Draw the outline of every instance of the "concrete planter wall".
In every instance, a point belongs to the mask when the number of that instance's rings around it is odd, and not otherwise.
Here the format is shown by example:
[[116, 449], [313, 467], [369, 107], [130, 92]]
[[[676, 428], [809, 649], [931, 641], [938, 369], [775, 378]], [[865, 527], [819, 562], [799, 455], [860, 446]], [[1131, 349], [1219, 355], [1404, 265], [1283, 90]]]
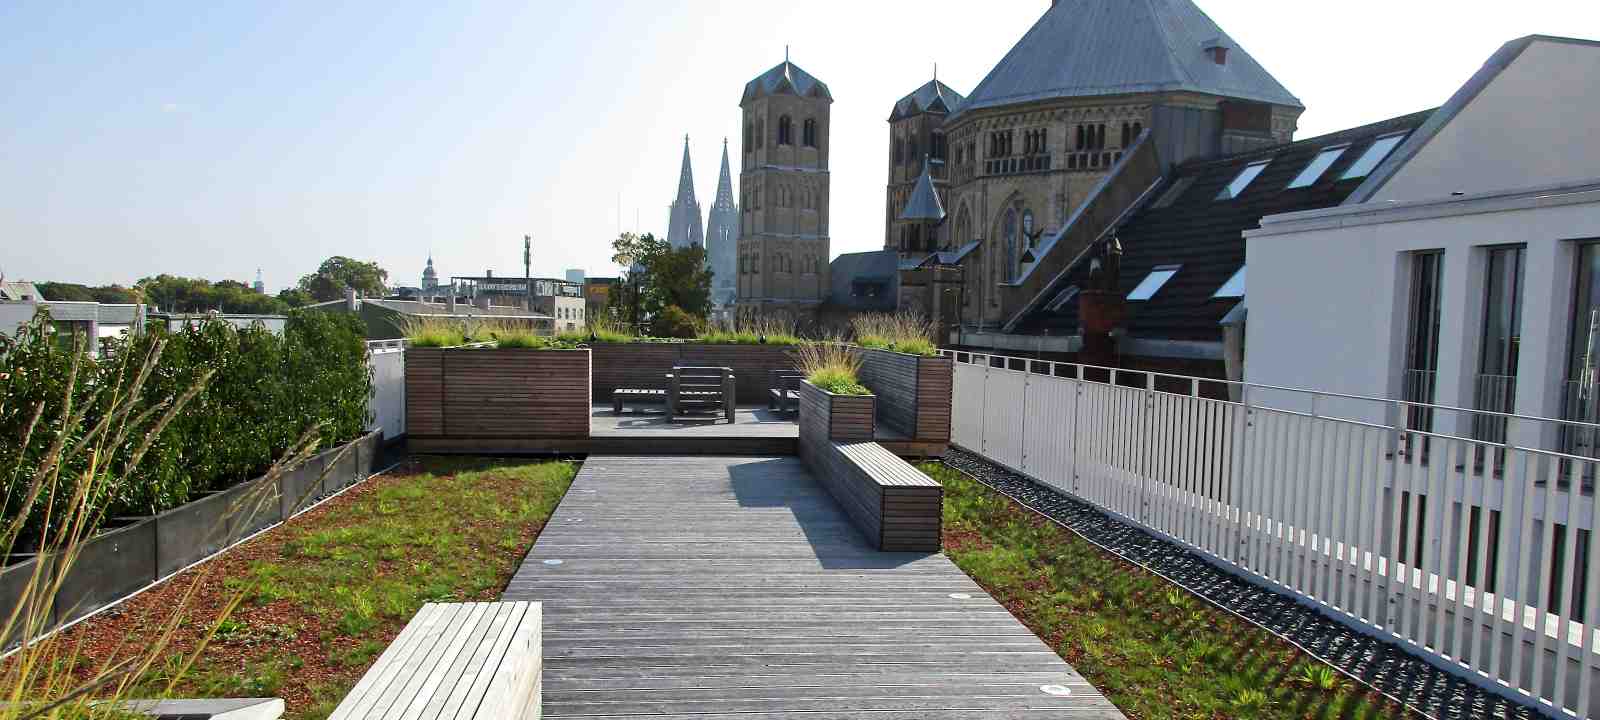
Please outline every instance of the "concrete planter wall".
[[807, 441], [835, 440], [840, 441], [871, 441], [873, 436], [876, 397], [871, 395], [858, 396], [833, 394], [807, 381], [801, 381], [799, 406], [799, 420], [802, 452]]
[[664, 389], [666, 385], [664, 376], [674, 365], [731, 367], [736, 377], [737, 402], [744, 405], [765, 404], [770, 370], [793, 370], [795, 363], [792, 346], [685, 343], [594, 343], [591, 348], [593, 355], [593, 402], [608, 402], [613, 391], [620, 388]]
[[413, 450], [474, 449], [473, 445], [488, 442], [589, 438], [591, 350], [408, 348], [405, 366], [407, 440]]
[[[85, 616], [229, 546], [304, 509], [316, 501], [368, 477], [381, 445], [381, 432], [372, 432], [343, 446], [318, 454], [298, 469], [270, 482], [266, 477], [248, 481], [220, 492], [210, 493], [152, 517], [139, 518], [106, 530], [83, 543], [78, 558], [62, 580], [60, 589], [51, 601], [49, 627]], [[37, 563], [50, 560], [33, 558], [0, 569], [0, 608], [15, 607]]]
[[877, 409], [879, 421], [915, 442], [948, 444], [950, 438], [953, 378], [953, 366], [950, 358], [921, 356], [884, 350], [863, 348], [858, 351], [862, 361], [859, 380], [878, 397]]

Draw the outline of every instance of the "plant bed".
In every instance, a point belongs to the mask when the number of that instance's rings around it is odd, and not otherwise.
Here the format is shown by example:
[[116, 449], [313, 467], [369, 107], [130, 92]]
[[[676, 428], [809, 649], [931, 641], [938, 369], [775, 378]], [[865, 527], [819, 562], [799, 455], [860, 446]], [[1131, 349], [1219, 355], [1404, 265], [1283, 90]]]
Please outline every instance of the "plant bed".
[[452, 348], [411, 348], [406, 351], [406, 402], [408, 443], [413, 451], [469, 449], [494, 449], [495, 443], [549, 440], [565, 441], [586, 440], [589, 436], [591, 350], [540, 349], [524, 348], [478, 349]]
[[876, 397], [872, 395], [845, 395], [829, 392], [804, 379], [801, 383], [799, 406], [799, 421], [802, 443], [831, 440], [844, 441], [871, 441], [873, 436]]
[[373, 479], [128, 601], [116, 611], [92, 618], [64, 632], [67, 647], [82, 643], [79, 675], [89, 677], [92, 668], [126, 650], [125, 639], [148, 636], [167, 621], [180, 596], [194, 588], [195, 596], [167, 651], [167, 663], [144, 676], [141, 690], [157, 689], [193, 653], [230, 600], [243, 598], [174, 689], [177, 697], [283, 697], [291, 719], [326, 717], [424, 602], [489, 601], [499, 595], [576, 474], [574, 463], [433, 457]]
[[1368, 691], [1274, 635], [1200, 601], [1160, 577], [1108, 553], [949, 466], [927, 462], [919, 468], [943, 485], [943, 552], [1130, 717], [1320, 719], [1418, 717], [1384, 697]]
[[912, 441], [928, 443], [948, 443], [951, 429], [953, 366], [951, 358], [903, 353], [884, 349], [860, 348], [862, 363], [859, 373], [861, 383], [871, 389], [878, 398], [877, 407], [878, 419], [888, 426], [903, 433]]

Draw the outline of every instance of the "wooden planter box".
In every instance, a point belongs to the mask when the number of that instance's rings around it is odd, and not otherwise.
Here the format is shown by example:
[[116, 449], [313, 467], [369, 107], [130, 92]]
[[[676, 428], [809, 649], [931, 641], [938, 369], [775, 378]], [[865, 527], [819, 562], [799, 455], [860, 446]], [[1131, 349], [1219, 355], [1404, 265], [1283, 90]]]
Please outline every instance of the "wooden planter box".
[[858, 396], [833, 394], [820, 388], [808, 381], [801, 381], [799, 406], [799, 420], [802, 443], [808, 440], [871, 441], [874, 436], [875, 395]]
[[[406, 352], [406, 403], [408, 444], [414, 452], [562, 450], [561, 441], [587, 440], [590, 433], [591, 389], [591, 350], [410, 348]], [[575, 445], [569, 451], [582, 450]]]
[[921, 356], [884, 350], [863, 348], [859, 350], [862, 361], [859, 380], [878, 396], [877, 410], [879, 421], [917, 443], [947, 444], [950, 439], [953, 378], [953, 365], [950, 358]]
[[592, 401], [607, 404], [614, 390], [620, 388], [665, 389], [665, 375], [674, 365], [730, 367], [735, 374], [737, 400], [742, 405], [765, 405], [769, 370], [795, 370], [793, 346], [684, 343], [594, 343], [591, 348], [593, 355]]

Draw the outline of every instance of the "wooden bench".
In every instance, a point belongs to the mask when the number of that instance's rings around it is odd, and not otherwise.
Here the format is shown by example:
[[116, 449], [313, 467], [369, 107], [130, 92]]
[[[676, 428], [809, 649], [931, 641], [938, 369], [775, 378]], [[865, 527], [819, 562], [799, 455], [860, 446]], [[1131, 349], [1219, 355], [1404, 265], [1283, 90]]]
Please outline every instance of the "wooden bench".
[[790, 412], [799, 412], [799, 391], [800, 383], [805, 377], [804, 373], [793, 370], [770, 370], [768, 388], [768, 409], [779, 413]]
[[820, 467], [813, 467], [813, 473], [869, 539], [882, 551], [938, 552], [941, 546], [942, 485], [875, 442], [841, 442], [828, 440], [817, 446], [816, 460]]
[[691, 411], [720, 411], [729, 423], [733, 423], [736, 404], [736, 378], [731, 369], [726, 367], [675, 366], [672, 373], [667, 374], [667, 414], [669, 422]]
[[612, 396], [613, 413], [620, 415], [623, 410], [624, 401], [639, 404], [665, 404], [667, 399], [667, 391], [663, 389], [644, 389], [620, 388], [613, 391]]
[[397, 720], [401, 718], [467, 718], [527, 720], [539, 719], [542, 693], [541, 629], [541, 603], [525, 602], [435, 603], [425, 604], [332, 713], [328, 720]]

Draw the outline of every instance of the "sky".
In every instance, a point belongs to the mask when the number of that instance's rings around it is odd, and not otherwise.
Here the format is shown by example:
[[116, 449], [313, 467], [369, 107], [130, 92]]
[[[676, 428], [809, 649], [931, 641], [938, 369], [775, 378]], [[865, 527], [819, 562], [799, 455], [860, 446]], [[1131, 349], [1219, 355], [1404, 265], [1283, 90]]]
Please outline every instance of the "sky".
[[[686, 133], [690, 138], [697, 195], [705, 211], [714, 197], [723, 138], [738, 144], [742, 84], [789, 56], [832, 89], [831, 253], [881, 249], [889, 111], [895, 101], [932, 77], [968, 93], [1047, 8], [1049, 0], [788, 2], [689, 0], [481, 3], [394, 0], [350, 4], [323, 2], [91, 3], [0, 0], [0, 272], [10, 279], [127, 284], [158, 273], [249, 281], [259, 267], [270, 292], [293, 284], [331, 254], [373, 260], [389, 271], [391, 284], [416, 285], [430, 252], [440, 275], [521, 274], [522, 236], [534, 236], [534, 275], [559, 276], [567, 267], [614, 275], [609, 246], [619, 229], [664, 234]], [[1502, 3], [1430, 0], [1342, 0], [1336, 13], [1321, 4], [1275, 0], [1197, 0], [1208, 14], [1307, 106], [1297, 137], [1305, 138], [1442, 104], [1505, 41], [1531, 33], [1600, 38], [1600, 3], [1577, 0], [1524, 0], [1509, 14]]]

